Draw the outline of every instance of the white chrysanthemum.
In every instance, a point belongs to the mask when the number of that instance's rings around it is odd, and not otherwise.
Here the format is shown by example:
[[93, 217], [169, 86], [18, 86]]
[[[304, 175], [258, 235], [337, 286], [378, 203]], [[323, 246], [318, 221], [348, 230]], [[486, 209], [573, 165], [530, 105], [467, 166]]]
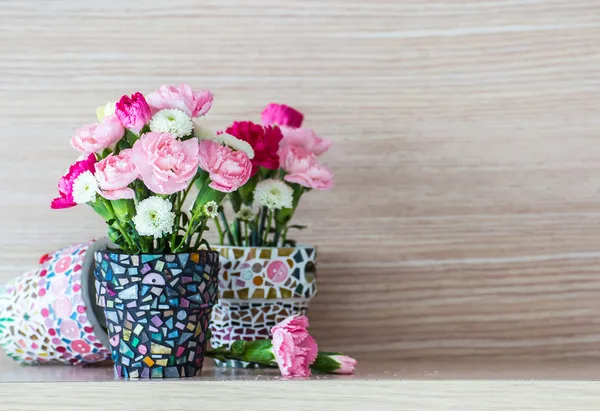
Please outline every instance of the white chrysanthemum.
[[254, 198], [257, 203], [272, 210], [286, 208], [292, 208], [293, 198], [293, 192], [292, 188], [282, 181], [273, 179], [267, 179], [257, 184], [254, 193]]
[[214, 201], [210, 201], [203, 205], [202, 210], [203, 214], [207, 217], [212, 218], [216, 218], [218, 215], [218, 204]]
[[77, 177], [73, 183], [72, 190], [73, 200], [78, 204], [83, 204], [95, 201], [98, 190], [99, 189], [97, 180], [91, 171], [85, 171]]
[[220, 143], [228, 146], [235, 150], [244, 152], [248, 155], [249, 159], [253, 159], [255, 155], [254, 151], [251, 145], [247, 142], [237, 138], [231, 134], [225, 133], [220, 134], [216, 135], [216, 141], [220, 142]]
[[166, 132], [171, 134], [178, 138], [190, 135], [193, 131], [194, 126], [191, 118], [184, 112], [178, 109], [162, 109], [153, 116], [149, 126], [151, 131], [158, 132]]
[[156, 240], [166, 234], [172, 234], [176, 214], [172, 212], [172, 204], [166, 199], [154, 196], [140, 202], [136, 208], [136, 214], [133, 220], [136, 229], [141, 236], [153, 236]]
[[250, 221], [254, 220], [257, 214], [257, 213], [254, 208], [246, 205], [242, 205], [240, 209], [236, 214], [236, 218], [240, 219], [242, 221]]

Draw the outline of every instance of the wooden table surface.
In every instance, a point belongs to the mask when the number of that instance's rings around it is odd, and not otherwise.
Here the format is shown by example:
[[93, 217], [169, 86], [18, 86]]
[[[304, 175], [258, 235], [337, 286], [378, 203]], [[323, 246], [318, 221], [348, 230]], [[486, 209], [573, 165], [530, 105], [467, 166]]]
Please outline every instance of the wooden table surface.
[[237, 370], [214, 368], [209, 360], [202, 377], [178, 380], [115, 380], [111, 366], [78, 367], [66, 366], [21, 366], [5, 358], [0, 358], [0, 410], [15, 411], [47, 409], [60, 411], [101, 410], [119, 410], [144, 411], [150, 409], [272, 410], [303, 409], [316, 406], [320, 409], [335, 410], [373, 409], [380, 410], [494, 410], [519, 409], [551, 411], [556, 410], [596, 410], [600, 399], [600, 365], [594, 362], [577, 360], [555, 362], [456, 360], [434, 361], [362, 361], [355, 376], [316, 376], [303, 380], [281, 380], [277, 370]]
[[48, 206], [62, 172], [78, 155], [68, 144], [75, 127], [94, 121], [96, 106], [137, 90], [148, 92], [160, 84], [185, 82], [212, 90], [217, 97], [205, 124], [221, 129], [236, 119], [258, 119], [262, 107], [273, 101], [289, 103], [306, 113], [306, 125], [335, 143], [323, 159], [337, 174], [333, 192], [308, 194], [300, 207], [296, 223], [311, 226], [297, 237], [299, 241], [319, 245], [319, 294], [311, 306], [312, 331], [322, 347], [386, 360], [455, 358], [556, 360], [600, 357], [600, 2], [596, 0], [308, 0], [296, 1], [262, 0], [76, 1], [0, 0], [0, 54], [0, 283], [34, 266], [41, 253], [103, 235], [106, 226], [87, 208], [52, 212]]

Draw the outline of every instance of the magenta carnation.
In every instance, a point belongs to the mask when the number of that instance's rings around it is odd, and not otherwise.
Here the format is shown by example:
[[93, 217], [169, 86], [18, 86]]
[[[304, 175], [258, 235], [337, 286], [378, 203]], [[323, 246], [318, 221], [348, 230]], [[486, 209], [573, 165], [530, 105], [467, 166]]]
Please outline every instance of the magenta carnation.
[[78, 177], [84, 172], [89, 171], [93, 173], [95, 168], [96, 158], [94, 154], [90, 154], [87, 158], [78, 161], [72, 165], [70, 167], [67, 173], [60, 179], [58, 184], [59, 196], [52, 201], [51, 206], [52, 209], [61, 209], [73, 207], [77, 205], [73, 198], [73, 184]]
[[250, 144], [254, 151], [254, 157], [251, 161], [252, 165], [252, 176], [262, 167], [274, 170], [280, 167], [278, 152], [280, 143], [283, 137], [279, 127], [263, 126], [247, 121], [240, 122], [234, 122], [230, 127], [226, 129], [226, 133], [230, 134], [239, 139], [245, 141]]
[[152, 115], [150, 108], [142, 93], [136, 92], [130, 96], [124, 95], [116, 104], [115, 113], [123, 126], [137, 133], [147, 124], [151, 121]]
[[285, 105], [283, 104], [271, 103], [263, 110], [261, 118], [263, 125], [268, 126], [274, 125], [290, 127], [291, 128], [297, 128], [301, 126], [303, 121], [303, 114], [291, 107]]

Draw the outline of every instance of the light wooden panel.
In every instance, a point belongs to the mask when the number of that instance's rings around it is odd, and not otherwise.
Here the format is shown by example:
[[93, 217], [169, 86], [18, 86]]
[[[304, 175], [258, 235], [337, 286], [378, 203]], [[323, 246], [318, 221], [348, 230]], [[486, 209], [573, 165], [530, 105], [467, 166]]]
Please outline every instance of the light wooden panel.
[[305, 111], [307, 124], [337, 144], [324, 159], [337, 173], [337, 186], [332, 193], [307, 195], [297, 219], [312, 226], [299, 239], [320, 246], [320, 293], [310, 311], [314, 332], [323, 348], [341, 348], [356, 354], [402, 358], [451, 355], [550, 358], [600, 355], [600, 115], [600, 3], [595, 0], [426, 1], [422, 0], [198, 1], [187, 0], [130, 2], [20, 1], [0, 1], [0, 170], [1, 260], [0, 280], [7, 280], [33, 264], [40, 253], [102, 234], [103, 226], [91, 210], [51, 211], [47, 208], [62, 170], [77, 156], [67, 143], [74, 128], [93, 119], [95, 107], [126, 92], [151, 90], [161, 83], [185, 82], [215, 91], [216, 100], [207, 123], [223, 127], [235, 119], [258, 119], [259, 110], [270, 101], [286, 102]]

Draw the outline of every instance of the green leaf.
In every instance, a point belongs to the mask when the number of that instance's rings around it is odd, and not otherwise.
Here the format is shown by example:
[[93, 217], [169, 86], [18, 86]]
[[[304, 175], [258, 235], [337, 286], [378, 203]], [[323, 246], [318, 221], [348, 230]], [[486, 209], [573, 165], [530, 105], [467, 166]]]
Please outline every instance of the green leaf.
[[113, 216], [111, 212], [107, 209], [105, 205], [97, 200], [96, 202], [90, 203], [89, 203], [96, 213], [100, 215], [105, 221], [108, 221], [113, 218]]
[[113, 218], [111, 219], [106, 222], [109, 226], [113, 226], [115, 224], [116, 220], [116, 219]]
[[301, 230], [305, 229], [309, 226], [305, 225], [289, 225], [288, 228], [291, 228]]
[[238, 189], [237, 192], [241, 198], [242, 202], [247, 205], [250, 206], [253, 202], [254, 191], [258, 182], [259, 178], [258, 179], [259, 174], [258, 173], [251, 177], [248, 182]]
[[231, 345], [230, 350], [234, 355], [241, 355], [244, 353], [246, 344], [245, 341], [241, 340], [237, 340]]
[[189, 223], [190, 219], [188, 215], [187, 214], [182, 212], [181, 215], [181, 226], [185, 227]]
[[292, 208], [285, 208], [276, 210], [275, 214], [275, 218], [277, 226], [280, 227], [287, 225], [292, 218], [299, 203], [301, 197], [305, 189], [304, 187], [298, 184], [290, 184], [293, 189], [293, 199]]

